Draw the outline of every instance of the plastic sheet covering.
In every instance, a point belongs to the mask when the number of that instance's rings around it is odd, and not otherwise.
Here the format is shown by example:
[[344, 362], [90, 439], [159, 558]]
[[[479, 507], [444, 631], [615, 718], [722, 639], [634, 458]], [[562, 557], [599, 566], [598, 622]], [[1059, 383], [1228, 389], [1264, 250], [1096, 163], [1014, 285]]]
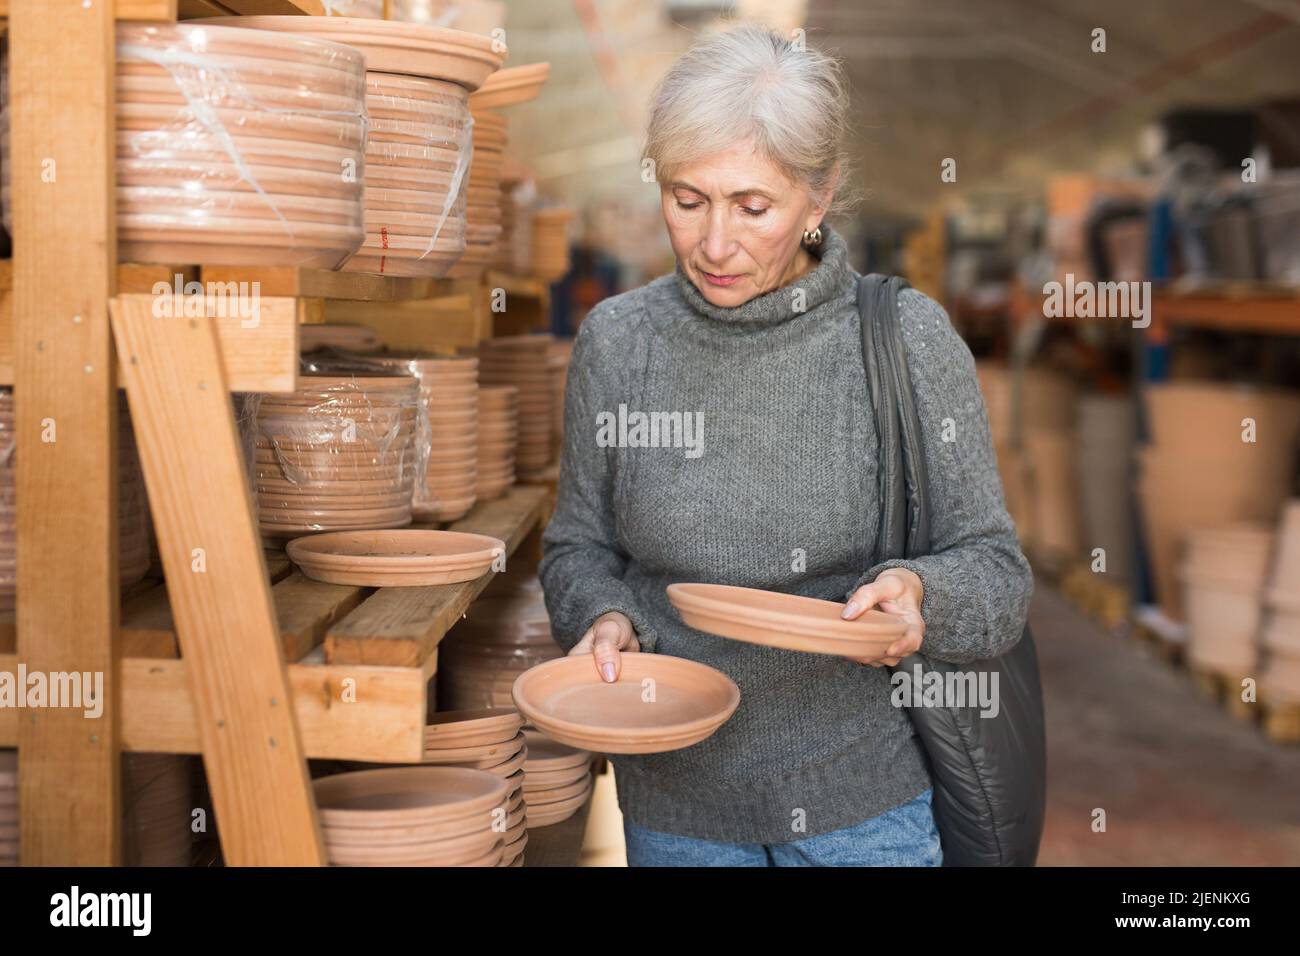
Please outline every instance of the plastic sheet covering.
[[261, 530], [268, 535], [400, 527], [411, 523], [413, 490], [423, 481], [429, 452], [428, 418], [416, 378], [315, 360], [308, 362], [297, 392], [246, 396], [241, 414], [241, 429], [248, 435], [249, 459]]
[[459, 259], [466, 249], [466, 194], [472, 157], [473, 121], [468, 108], [468, 91], [458, 84], [427, 78], [369, 71], [366, 81], [366, 101], [370, 124], [367, 146], [367, 175], [365, 205], [365, 243], [345, 269], [403, 276], [442, 277]]
[[117, 31], [117, 154], [119, 242], [123, 259], [336, 268], [364, 239], [363, 203], [366, 128], [364, 59], [356, 49], [319, 39], [223, 26], [175, 24], [122, 24]]

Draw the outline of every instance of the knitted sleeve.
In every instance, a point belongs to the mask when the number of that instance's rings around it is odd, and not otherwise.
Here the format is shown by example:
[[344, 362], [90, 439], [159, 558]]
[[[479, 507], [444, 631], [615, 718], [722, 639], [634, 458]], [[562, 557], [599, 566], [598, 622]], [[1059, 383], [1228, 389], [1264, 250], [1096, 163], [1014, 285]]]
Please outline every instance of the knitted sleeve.
[[1033, 587], [1032, 574], [1005, 506], [985, 408], [970, 351], [953, 328], [942, 306], [910, 288], [900, 295], [899, 312], [908, 364], [923, 437], [931, 500], [931, 554], [911, 560], [890, 560], [872, 567], [853, 587], [872, 582], [885, 568], [904, 567], [918, 574], [924, 586], [922, 616], [927, 626], [921, 652], [939, 660], [962, 663], [993, 657], [1010, 649], [1022, 635]]
[[617, 371], [626, 364], [627, 355], [603, 354], [601, 341], [601, 329], [609, 320], [624, 321], [623, 317], [611, 314], [611, 299], [595, 307], [578, 329], [566, 383], [564, 437], [556, 509], [542, 537], [544, 557], [538, 568], [555, 641], [568, 652], [600, 616], [612, 610], [624, 613], [632, 622], [643, 652], [654, 652], [655, 634], [623, 578], [628, 559], [617, 539], [613, 500], [616, 449], [597, 446], [597, 414], [617, 409], [617, 398], [604, 392], [603, 383], [617, 380]]

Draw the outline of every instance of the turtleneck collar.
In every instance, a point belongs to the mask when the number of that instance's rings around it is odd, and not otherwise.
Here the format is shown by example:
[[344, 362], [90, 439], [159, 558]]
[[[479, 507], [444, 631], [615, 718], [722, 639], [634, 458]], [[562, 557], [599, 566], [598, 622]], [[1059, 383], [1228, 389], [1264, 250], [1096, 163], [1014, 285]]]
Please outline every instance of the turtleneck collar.
[[[683, 298], [694, 311], [709, 318], [730, 324], [761, 325], [776, 324], [807, 313], [838, 295], [854, 279], [847, 261], [847, 247], [843, 238], [823, 223], [823, 242], [810, 252], [821, 259], [813, 270], [793, 282], [733, 307], [723, 307], [712, 304], [705, 298], [687, 276], [679, 263], [676, 270], [676, 279]], [[793, 292], [797, 289], [803, 290], [802, 301], [798, 301]]]

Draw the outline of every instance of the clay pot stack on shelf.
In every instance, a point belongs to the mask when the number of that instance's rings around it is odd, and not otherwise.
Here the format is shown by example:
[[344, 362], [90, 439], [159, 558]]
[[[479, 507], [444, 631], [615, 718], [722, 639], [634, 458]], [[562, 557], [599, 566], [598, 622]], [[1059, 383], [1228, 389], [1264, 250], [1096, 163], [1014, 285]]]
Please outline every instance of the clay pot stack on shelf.
[[1261, 643], [1265, 658], [1260, 681], [1261, 698], [1267, 703], [1300, 704], [1300, 499], [1291, 499], [1285, 506], [1277, 534], [1275, 555], [1265, 599], [1268, 612], [1265, 625], [1261, 634]]
[[1274, 535], [1272, 528], [1262, 524], [1238, 524], [1190, 529], [1187, 536], [1186, 559], [1181, 569], [1188, 632], [1187, 655], [1192, 666], [1201, 671], [1237, 677], [1251, 674], [1258, 661], [1258, 638], [1263, 596], [1272, 554]]
[[528, 273], [531, 260], [531, 220], [529, 211], [530, 197], [536, 191], [531, 182], [531, 170], [507, 155], [503, 168], [498, 200], [501, 211], [502, 232], [497, 241], [493, 267], [510, 274], [523, 275]]
[[0, 750], [0, 867], [17, 866], [19, 861], [18, 782], [17, 777], [18, 762], [16, 749]]
[[545, 282], [556, 282], [569, 272], [570, 264], [567, 228], [574, 215], [573, 209], [556, 207], [535, 210], [532, 220], [532, 273]]
[[498, 829], [502, 830], [504, 850], [500, 866], [523, 866], [523, 850], [526, 845], [525, 762], [527, 758], [527, 743], [522, 731], [523, 719], [515, 710], [508, 708], [483, 708], [485, 709], [434, 713], [426, 728], [425, 763], [457, 766], [484, 771], [502, 778], [507, 784], [504, 819]]
[[167, 754], [131, 753], [123, 756], [123, 856], [127, 865], [153, 867], [187, 867], [191, 865], [193, 846], [192, 813], [194, 805], [190, 759], [186, 756]]
[[507, 135], [507, 123], [504, 117], [491, 111], [474, 109], [472, 135], [473, 151], [468, 180], [468, 198], [465, 253], [449, 275], [458, 278], [474, 278], [480, 276], [494, 258], [496, 243], [501, 233], [500, 186]]
[[[365, 130], [365, 61], [358, 49], [306, 36], [270, 36], [241, 24], [118, 24], [117, 32], [116, 116], [117, 226], [120, 258], [138, 262], [193, 262], [338, 268], [364, 240], [362, 206]], [[340, 175], [349, 166], [357, 171], [355, 178]]]
[[[146, 493], [126, 400], [119, 393], [118, 442], [119, 578], [122, 586], [126, 587], [142, 579], [151, 565], [151, 549], [149, 537], [150, 519]], [[17, 525], [16, 476], [17, 452], [12, 389], [0, 389], [0, 608], [12, 608], [15, 602]]]
[[331, 866], [441, 866], [496, 867], [502, 862], [505, 844], [499, 822], [506, 809], [509, 787], [502, 778], [483, 771], [451, 766], [406, 766], [335, 774], [313, 781], [327, 856]]
[[512, 386], [479, 387], [478, 393], [479, 437], [477, 445], [477, 496], [480, 501], [494, 500], [503, 496], [515, 480], [515, 449], [518, 437], [518, 389]]
[[435, 356], [390, 357], [376, 358], [377, 363], [419, 379], [421, 395], [427, 411], [429, 448], [425, 481], [415, 487], [412, 513], [417, 517], [452, 522], [468, 514], [477, 499], [478, 387], [478, 359], [465, 357]]
[[1131, 583], [1135, 580], [1135, 517], [1131, 508], [1132, 458], [1136, 437], [1136, 407], [1127, 397], [1085, 396], [1078, 403], [1079, 424], [1075, 460], [1083, 529], [1083, 549], [1089, 556], [1095, 548], [1104, 548], [1106, 563], [1105, 573], [1108, 580]]
[[415, 481], [424, 481], [428, 420], [416, 378], [402, 375], [360, 375], [331, 373], [301, 376], [299, 389], [293, 393], [259, 395], [243, 415], [251, 435], [253, 479], [262, 533], [271, 536], [292, 536], [319, 531], [394, 528], [410, 524]]
[[549, 363], [549, 355], [553, 337], [547, 333], [486, 339], [479, 346], [480, 380], [483, 385], [511, 385], [518, 389], [518, 438], [516, 449], [515, 467], [520, 476], [546, 469], [552, 459], [555, 375]]
[[517, 555], [511, 558], [506, 572], [497, 576], [440, 645], [437, 699], [442, 710], [465, 710], [495, 707], [513, 708], [512, 687], [517, 676], [535, 665], [564, 655], [551, 636], [550, 625], [540, 584], [535, 575], [535, 569], [524, 566]]
[[1180, 381], [1148, 386], [1143, 393], [1152, 443], [1138, 448], [1138, 493], [1142, 522], [1151, 558], [1157, 600], [1163, 613], [1177, 622], [1184, 619], [1182, 589], [1178, 580], [1178, 566], [1188, 530], [1211, 521], [1225, 525], [1243, 522], [1275, 522], [1291, 485], [1297, 437], [1300, 433], [1300, 398], [1296, 393], [1245, 386], [1197, 381]]
[[366, 102], [371, 122], [364, 175], [366, 191], [365, 245], [345, 268], [352, 271], [409, 276], [442, 277], [462, 258], [473, 235], [466, 221], [465, 204], [470, 148], [469, 95], [500, 67], [506, 51], [499, 40], [458, 30], [378, 19], [335, 17], [258, 16], [241, 18], [241, 25], [264, 30], [302, 33], [347, 44], [364, 54], [366, 69]]
[[536, 729], [524, 732], [528, 747], [524, 768], [523, 798], [528, 808], [528, 829], [556, 824], [568, 819], [589, 800], [594, 784], [594, 778], [591, 771], [592, 753], [558, 743]]

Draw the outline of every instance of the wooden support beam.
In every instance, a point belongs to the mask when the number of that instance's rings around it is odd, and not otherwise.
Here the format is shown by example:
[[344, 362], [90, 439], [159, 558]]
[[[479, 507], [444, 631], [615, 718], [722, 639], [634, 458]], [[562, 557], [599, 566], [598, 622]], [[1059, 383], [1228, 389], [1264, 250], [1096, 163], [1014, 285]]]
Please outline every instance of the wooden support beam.
[[233, 865], [324, 865], [322, 838], [295, 714], [256, 522], [213, 322], [195, 318], [155, 318], [150, 296], [126, 295], [113, 299], [110, 309], [164, 569], [194, 713], [226, 859]]
[[115, 428], [117, 416], [113, 351], [107, 306], [117, 276], [113, 194], [114, 25], [111, 7], [102, 2], [83, 7], [81, 0], [15, 0], [9, 13], [10, 168], [15, 246], [12, 304], [17, 464], [17, 656], [31, 672], [79, 672], [103, 675], [103, 713], [89, 720], [79, 708], [25, 710], [17, 736], [20, 758], [20, 842], [23, 865], [112, 865], [120, 860], [119, 728], [113, 631], [118, 613]]
[[[289, 665], [288, 676], [293, 704], [307, 756], [312, 758], [384, 762], [419, 762], [423, 756], [427, 684], [436, 664], [436, 657], [422, 669], [324, 665], [319, 649], [311, 662]], [[186, 661], [123, 657], [120, 663], [119, 698], [122, 749], [131, 752], [194, 754], [200, 752], [199, 726], [190, 692], [190, 679]], [[0, 707], [0, 747], [12, 747], [17, 740], [19, 723], [27, 718], [26, 711]], [[17, 656], [0, 654], [0, 671], [15, 671]]]

